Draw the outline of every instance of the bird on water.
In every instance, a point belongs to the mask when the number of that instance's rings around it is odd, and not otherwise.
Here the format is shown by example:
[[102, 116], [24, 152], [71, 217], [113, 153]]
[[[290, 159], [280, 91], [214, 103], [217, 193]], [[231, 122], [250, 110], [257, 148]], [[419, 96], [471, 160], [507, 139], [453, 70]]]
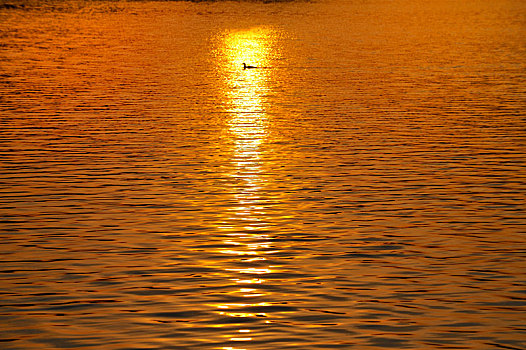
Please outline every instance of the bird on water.
[[245, 64], [247, 63], [243, 63], [243, 69], [250, 69], [257, 68], [259, 67], [248, 65]]

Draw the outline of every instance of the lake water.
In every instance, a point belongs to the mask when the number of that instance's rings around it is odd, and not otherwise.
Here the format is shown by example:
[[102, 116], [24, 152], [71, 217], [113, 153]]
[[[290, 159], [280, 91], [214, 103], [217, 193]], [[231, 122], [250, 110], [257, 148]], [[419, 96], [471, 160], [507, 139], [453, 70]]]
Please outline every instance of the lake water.
[[[407, 349], [526, 349], [526, 2], [518, 0], [355, 0], [256, 2], [89, 2], [25, 0], [0, 3], [0, 235], [0, 348], [5, 349]], [[243, 62], [260, 68], [242, 70]]]

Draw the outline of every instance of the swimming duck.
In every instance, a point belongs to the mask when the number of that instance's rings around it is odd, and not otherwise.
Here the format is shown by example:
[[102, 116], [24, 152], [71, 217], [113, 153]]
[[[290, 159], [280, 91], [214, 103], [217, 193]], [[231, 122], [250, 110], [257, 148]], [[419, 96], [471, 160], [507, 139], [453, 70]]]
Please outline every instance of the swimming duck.
[[243, 63], [243, 69], [250, 69], [257, 68], [259, 67], [248, 65], [245, 64], [247, 63]]

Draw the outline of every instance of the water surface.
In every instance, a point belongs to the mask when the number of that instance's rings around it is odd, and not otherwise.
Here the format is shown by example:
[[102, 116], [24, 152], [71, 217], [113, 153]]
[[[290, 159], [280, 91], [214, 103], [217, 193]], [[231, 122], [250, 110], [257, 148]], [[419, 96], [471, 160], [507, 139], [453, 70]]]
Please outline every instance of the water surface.
[[[0, 191], [1, 195], [0, 340], [3, 349], [81, 348], [88, 349], [526, 349], [525, 207], [526, 5], [520, 1], [321, 0], [278, 2], [21, 2], [27, 6], [0, 7]], [[260, 68], [242, 70], [243, 62]]]

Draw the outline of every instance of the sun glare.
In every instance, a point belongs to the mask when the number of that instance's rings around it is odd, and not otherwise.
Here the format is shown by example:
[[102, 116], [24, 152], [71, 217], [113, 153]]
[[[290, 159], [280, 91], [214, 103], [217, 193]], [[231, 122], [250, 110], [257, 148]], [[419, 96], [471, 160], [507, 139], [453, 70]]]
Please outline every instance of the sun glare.
[[[236, 319], [259, 317], [266, 314], [247, 311], [256, 308], [262, 308], [268, 303], [261, 303], [261, 299], [270, 293], [257, 287], [265, 282], [264, 276], [274, 271], [275, 266], [265, 266], [266, 256], [273, 253], [271, 237], [260, 230], [267, 229], [268, 223], [265, 211], [265, 200], [262, 190], [265, 186], [264, 171], [262, 166], [263, 148], [267, 139], [270, 120], [266, 107], [271, 72], [269, 68], [272, 56], [275, 51], [275, 32], [268, 28], [253, 28], [248, 30], [232, 31], [221, 34], [217, 59], [219, 72], [222, 78], [222, 92], [226, 107], [225, 131], [223, 144], [231, 149], [230, 163], [228, 173], [231, 180], [232, 191], [229, 198], [237, 203], [218, 226], [228, 238], [223, 239], [224, 248], [217, 249], [219, 253], [230, 256], [232, 261], [237, 261], [245, 265], [235, 268], [225, 266], [224, 271], [230, 276], [232, 284], [238, 287], [227, 294], [240, 298], [240, 303], [215, 305], [218, 314]], [[238, 334], [224, 335], [231, 341], [250, 341], [253, 337], [245, 337], [252, 329], [239, 329]], [[243, 63], [257, 68], [243, 69]]]

